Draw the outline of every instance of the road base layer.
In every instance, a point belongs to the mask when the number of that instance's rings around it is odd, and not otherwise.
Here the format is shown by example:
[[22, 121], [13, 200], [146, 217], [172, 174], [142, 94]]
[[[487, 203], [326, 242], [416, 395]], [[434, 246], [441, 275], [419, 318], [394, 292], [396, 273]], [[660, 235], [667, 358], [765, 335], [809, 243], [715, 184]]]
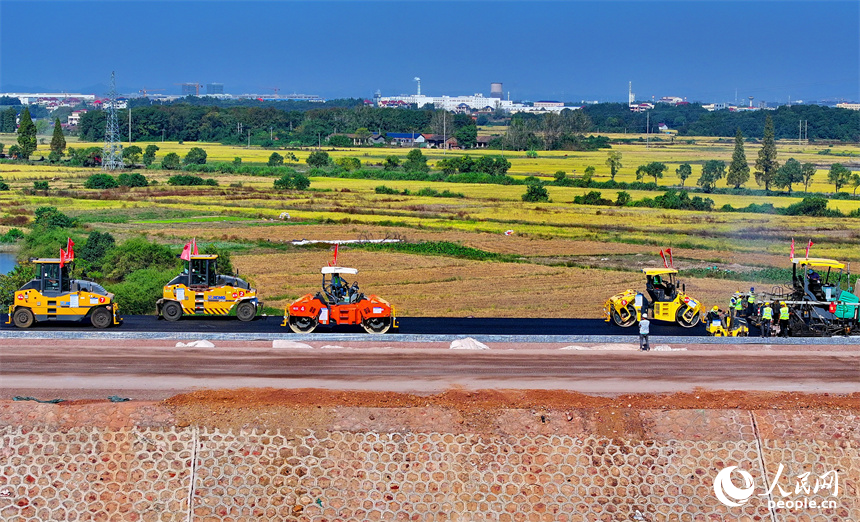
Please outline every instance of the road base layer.
[[[660, 395], [593, 396], [567, 391], [527, 390], [467, 390], [458, 388], [435, 394], [259, 389], [201, 390], [160, 401], [111, 402], [88, 400], [48, 404], [25, 401], [0, 401], [0, 520], [353, 520], [742, 521], [860, 521], [860, 395], [706, 391]], [[732, 493], [744, 488], [745, 503], [731, 508], [717, 499], [714, 486], [719, 471], [735, 465]], [[814, 488], [836, 475], [839, 488]], [[749, 473], [751, 492], [740, 472]]]

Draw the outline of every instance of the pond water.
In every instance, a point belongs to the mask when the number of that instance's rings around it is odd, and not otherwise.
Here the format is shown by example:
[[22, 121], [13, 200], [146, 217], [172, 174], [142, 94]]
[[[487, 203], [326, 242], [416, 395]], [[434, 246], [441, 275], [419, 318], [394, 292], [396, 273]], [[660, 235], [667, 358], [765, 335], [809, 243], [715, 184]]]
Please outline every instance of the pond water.
[[14, 269], [17, 264], [16, 259], [16, 253], [12, 252], [0, 252], [0, 273], [5, 274], [9, 272]]

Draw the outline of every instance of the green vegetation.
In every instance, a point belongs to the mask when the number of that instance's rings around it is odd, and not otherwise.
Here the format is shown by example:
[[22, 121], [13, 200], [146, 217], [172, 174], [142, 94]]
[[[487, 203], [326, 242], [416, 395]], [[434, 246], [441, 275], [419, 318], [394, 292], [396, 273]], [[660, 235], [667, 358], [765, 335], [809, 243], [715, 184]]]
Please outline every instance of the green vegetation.
[[118, 187], [119, 185], [116, 179], [112, 175], [101, 173], [95, 174], [88, 177], [84, 184], [84, 187], [90, 189], [110, 189]]
[[214, 178], [205, 179], [199, 176], [191, 175], [175, 175], [170, 177], [167, 181], [168, 185], [177, 186], [218, 186], [218, 182]]

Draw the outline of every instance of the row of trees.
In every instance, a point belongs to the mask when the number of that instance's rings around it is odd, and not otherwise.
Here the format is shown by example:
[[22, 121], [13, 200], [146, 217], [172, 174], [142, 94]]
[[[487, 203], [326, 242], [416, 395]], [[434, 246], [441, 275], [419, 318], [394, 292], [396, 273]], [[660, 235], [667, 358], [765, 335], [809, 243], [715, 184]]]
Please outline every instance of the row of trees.
[[[765, 121], [764, 135], [755, 165], [754, 177], [757, 184], [769, 191], [774, 187], [787, 190], [790, 195], [794, 185], [802, 183], [806, 192], [817, 167], [812, 163], [802, 163], [791, 157], [783, 166], [778, 163], [773, 119], [768, 115]], [[718, 181], [725, 178], [727, 184], [738, 190], [751, 179], [750, 168], [746, 159], [743, 134], [738, 127], [735, 136], [735, 144], [731, 163], [727, 166], [723, 160], [709, 160], [703, 163], [701, 175], [696, 183], [706, 192], [713, 192]], [[852, 172], [840, 163], [834, 163], [828, 174], [828, 181], [833, 184], [837, 193], [843, 186], [852, 185], [855, 190], [860, 184], [860, 174]], [[655, 185], [668, 168], [663, 162], [652, 162], [645, 165], [640, 165], [636, 171], [636, 179], [653, 178]], [[622, 164], [622, 152], [610, 151], [605, 164], [610, 168], [610, 174], [613, 181]], [[692, 167], [688, 164], [681, 164], [675, 172], [683, 187], [686, 181], [692, 174]]]
[[[808, 137], [812, 140], [838, 140], [854, 142], [860, 141], [860, 112], [846, 109], [809, 105], [781, 106], [775, 110], [747, 111], [734, 112], [726, 110], [708, 111], [699, 104], [678, 105], [658, 104], [649, 112], [632, 112], [625, 103], [603, 103], [585, 106], [582, 110], [592, 121], [593, 126], [586, 131], [643, 133], [647, 131], [656, 132], [658, 123], [666, 123], [671, 129], [676, 129], [681, 136], [711, 136], [732, 137], [739, 128], [745, 136], [763, 136], [767, 117], [773, 117], [776, 139], [798, 139], [798, 124], [801, 119], [808, 123]], [[648, 129], [648, 120], [653, 128]]]

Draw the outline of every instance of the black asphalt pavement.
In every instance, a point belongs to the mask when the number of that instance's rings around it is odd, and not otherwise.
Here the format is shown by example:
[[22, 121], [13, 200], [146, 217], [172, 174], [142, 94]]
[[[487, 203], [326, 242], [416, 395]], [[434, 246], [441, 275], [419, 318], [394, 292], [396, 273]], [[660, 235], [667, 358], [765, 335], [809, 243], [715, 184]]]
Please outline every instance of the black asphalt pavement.
[[[597, 319], [487, 318], [430, 317], [398, 317], [400, 328], [396, 332], [401, 334], [480, 335], [621, 335], [638, 336], [638, 327], [621, 328]], [[254, 333], [291, 333], [290, 328], [280, 326], [284, 318], [279, 316], [261, 317], [249, 322], [242, 322], [233, 317], [184, 317], [175, 323], [151, 316], [124, 316], [122, 325], [112, 329], [125, 332], [179, 332]], [[703, 324], [689, 329], [671, 324], [662, 324], [652, 320], [650, 333], [655, 336], [706, 336]], [[29, 331], [95, 330], [89, 323], [48, 322], [35, 324]], [[321, 333], [354, 333], [365, 332], [360, 327], [338, 326], [331, 328], [320, 326], [315, 331]], [[11, 325], [3, 324], [1, 329], [16, 329]]]

